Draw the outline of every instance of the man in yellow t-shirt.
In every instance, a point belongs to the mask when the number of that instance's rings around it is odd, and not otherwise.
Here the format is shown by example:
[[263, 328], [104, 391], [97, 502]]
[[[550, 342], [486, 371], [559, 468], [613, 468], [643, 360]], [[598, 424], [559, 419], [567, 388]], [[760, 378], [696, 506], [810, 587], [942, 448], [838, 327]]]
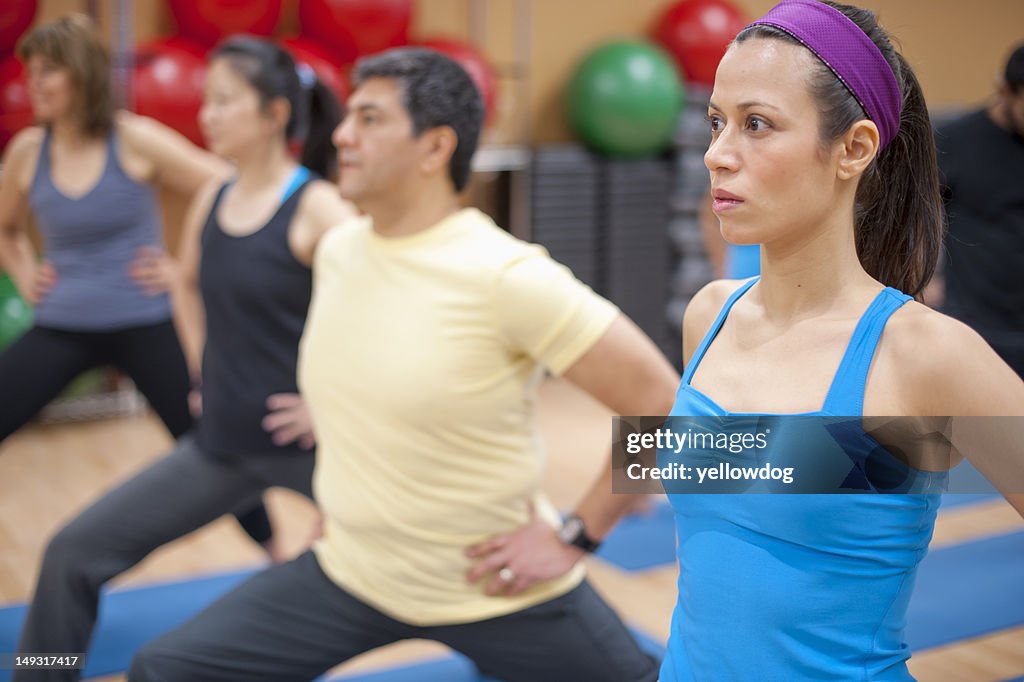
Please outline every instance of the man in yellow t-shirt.
[[339, 151], [341, 193], [361, 208], [366, 216], [333, 229], [321, 242], [314, 263], [314, 296], [300, 351], [299, 384], [311, 411], [318, 444], [314, 491], [324, 515], [324, 535], [313, 551], [259, 575], [178, 630], [143, 648], [132, 667], [131, 680], [306, 680], [366, 650], [405, 638], [432, 638], [466, 654], [486, 674], [508, 682], [654, 682], [658, 667], [586, 581], [579, 559], [594, 548], [631, 503], [629, 496], [611, 496], [611, 464], [564, 526], [540, 489], [544, 460], [534, 422], [534, 393], [545, 372], [566, 377], [620, 414], [668, 414], [679, 377], [642, 332], [537, 246], [516, 240], [475, 209], [460, 208], [457, 195], [466, 183], [483, 116], [479, 94], [466, 73], [448, 58], [427, 50], [401, 49], [361, 61], [347, 117], [333, 137]]

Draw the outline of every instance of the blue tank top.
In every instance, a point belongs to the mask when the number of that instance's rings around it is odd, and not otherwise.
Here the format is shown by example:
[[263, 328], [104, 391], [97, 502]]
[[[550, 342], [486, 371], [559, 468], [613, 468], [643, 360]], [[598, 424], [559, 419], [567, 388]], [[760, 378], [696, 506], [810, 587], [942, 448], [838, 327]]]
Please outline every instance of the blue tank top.
[[140, 246], [160, 246], [158, 205], [152, 188], [129, 177], [119, 164], [115, 134], [108, 136], [106, 164], [100, 179], [92, 189], [77, 199], [66, 196], [52, 182], [50, 157], [51, 139], [48, 131], [44, 137], [29, 197], [32, 212], [45, 240], [47, 256], [57, 271], [57, 282], [36, 308], [35, 321], [39, 326], [72, 331], [108, 331], [163, 322], [172, 316], [168, 295], [147, 296], [128, 274]]
[[[668, 650], [660, 675], [661, 682], [720, 680], [790, 681], [795, 680], [912, 680], [905, 662], [911, 656], [903, 636], [905, 616], [918, 565], [928, 550], [940, 497], [936, 494], [735, 495], [669, 494], [676, 517], [679, 568], [678, 599], [673, 615]], [[865, 385], [873, 354], [887, 319], [910, 298], [889, 287], [879, 293], [857, 324], [821, 410], [811, 415], [861, 416]], [[757, 281], [756, 277], [739, 288], [728, 300], [686, 368], [671, 415], [724, 416], [733, 415], [690, 385], [694, 372], [736, 301]]]

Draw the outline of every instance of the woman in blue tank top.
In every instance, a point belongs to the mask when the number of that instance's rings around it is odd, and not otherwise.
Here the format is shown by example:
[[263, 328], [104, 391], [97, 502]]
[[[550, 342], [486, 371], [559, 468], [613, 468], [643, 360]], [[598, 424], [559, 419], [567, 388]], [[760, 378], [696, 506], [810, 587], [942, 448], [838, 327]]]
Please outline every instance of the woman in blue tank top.
[[[815, 0], [786, 0], [739, 34], [719, 65], [708, 114], [713, 137], [705, 158], [722, 235], [733, 244], [762, 244], [760, 279], [712, 282], [693, 298], [683, 322], [685, 373], [671, 414], [701, 417], [776, 415], [872, 416], [991, 415], [1020, 416], [1024, 407], [1024, 384], [979, 336], [965, 326], [914, 301], [935, 270], [942, 225], [932, 133], [922, 94], [913, 73], [869, 11]], [[916, 571], [931, 538], [938, 502], [935, 494], [792, 495], [686, 494], [666, 483], [677, 518], [679, 591], [661, 682], [720, 680], [910, 680], [903, 626]], [[1020, 463], [1001, 464], [993, 451], [971, 451], [966, 452], [1024, 515]], [[1002, 438], [1008, 452], [1019, 452], [1021, 444]], [[943, 480], [941, 471], [923, 476]]]
[[[111, 365], [127, 373], [175, 439], [194, 425], [187, 402], [191, 384], [171, 312], [156, 187], [164, 187], [187, 199], [205, 183], [229, 173], [228, 165], [153, 119], [115, 110], [110, 77], [110, 58], [86, 15], [73, 15], [35, 28], [19, 45], [18, 57], [27, 64], [29, 90], [38, 126], [20, 131], [6, 149], [0, 186], [0, 268], [8, 272], [24, 299], [35, 307], [34, 326], [0, 356], [0, 386], [19, 388], [0, 391], [0, 442], [27, 423], [77, 375], [93, 367]], [[261, 503], [239, 516], [243, 528], [256, 541], [271, 547], [271, 525]], [[38, 225], [46, 248], [46, 260], [40, 264], [23, 225], [27, 208]]]
[[[335, 157], [329, 134], [340, 119], [340, 107], [328, 89], [310, 72], [300, 72], [289, 55], [271, 42], [254, 38], [234, 38], [215, 50], [207, 75], [200, 122], [210, 150], [235, 163], [235, 175], [226, 183], [215, 179], [200, 189], [186, 217], [180, 268], [184, 279], [174, 310], [185, 333], [187, 362], [201, 375], [202, 410], [196, 429], [178, 440], [169, 454], [103, 497], [63, 528], [49, 543], [19, 646], [20, 651], [87, 651], [102, 586], [160, 546], [228, 514], [251, 507], [269, 486], [285, 486], [311, 497], [313, 456], [308, 419], [295, 385], [298, 345], [311, 295], [313, 252], [323, 232], [353, 214], [333, 185], [314, 176], [327, 173]], [[291, 159], [289, 143], [303, 141], [303, 161], [313, 172]]]

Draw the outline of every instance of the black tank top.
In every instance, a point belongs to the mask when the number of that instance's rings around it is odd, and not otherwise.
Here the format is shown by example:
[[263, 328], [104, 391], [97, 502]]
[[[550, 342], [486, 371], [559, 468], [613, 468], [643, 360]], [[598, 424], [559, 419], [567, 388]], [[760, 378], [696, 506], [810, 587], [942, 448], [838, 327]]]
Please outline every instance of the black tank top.
[[222, 230], [215, 216], [228, 184], [219, 190], [202, 232], [199, 285], [205, 309], [207, 332], [202, 364], [203, 413], [198, 426], [199, 445], [210, 453], [235, 454], [300, 451], [296, 443], [283, 447], [275, 445], [260, 423], [267, 414], [266, 398], [273, 393], [298, 393], [296, 374], [298, 349], [310, 302], [312, 286], [312, 270], [295, 258], [288, 243], [288, 231], [308, 181], [287, 196], [267, 224], [255, 232], [244, 236], [231, 236]]

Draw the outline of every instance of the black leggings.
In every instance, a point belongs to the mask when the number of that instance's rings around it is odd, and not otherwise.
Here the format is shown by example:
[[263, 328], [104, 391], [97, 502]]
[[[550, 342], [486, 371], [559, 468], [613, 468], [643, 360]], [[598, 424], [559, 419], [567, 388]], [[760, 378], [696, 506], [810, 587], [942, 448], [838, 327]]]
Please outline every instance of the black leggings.
[[[129, 376], [176, 440], [192, 428], [193, 420], [188, 408], [189, 379], [185, 360], [173, 324], [169, 320], [161, 323], [106, 332], [74, 332], [34, 326], [0, 355], [0, 442], [31, 420], [79, 374], [95, 367], [115, 366]], [[271, 538], [271, 528], [265, 507], [261, 503], [252, 510], [237, 517], [243, 528], [256, 542], [263, 543]]]

